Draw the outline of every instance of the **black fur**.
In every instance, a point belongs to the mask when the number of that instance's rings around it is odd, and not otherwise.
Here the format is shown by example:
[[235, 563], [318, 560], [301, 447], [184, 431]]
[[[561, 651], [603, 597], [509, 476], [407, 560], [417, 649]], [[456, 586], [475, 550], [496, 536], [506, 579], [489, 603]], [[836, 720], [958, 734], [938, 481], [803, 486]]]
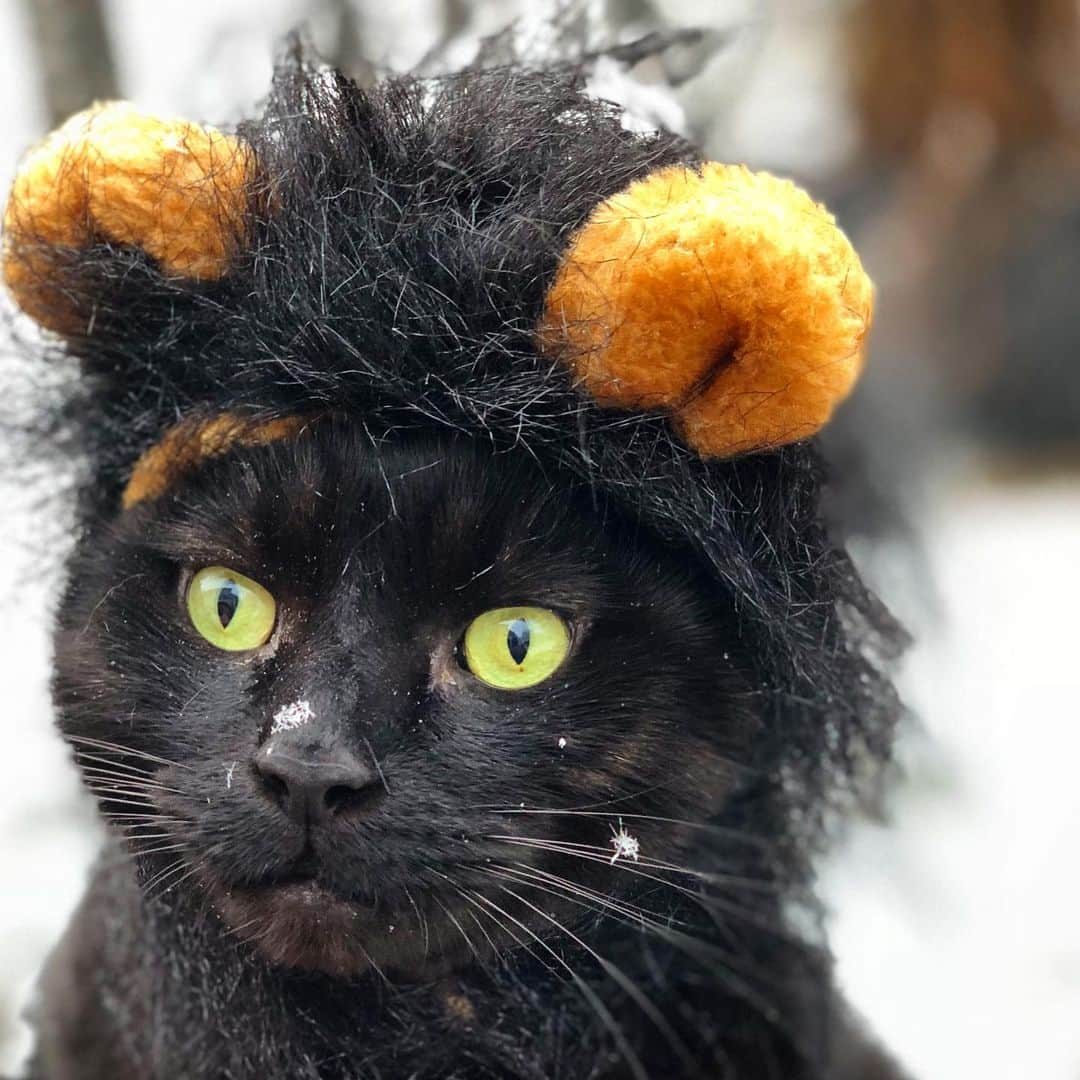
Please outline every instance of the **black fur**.
[[[892, 1075], [851, 1029], [831, 988], [827, 954], [793, 926], [829, 811], [847, 800], [859, 763], [884, 761], [898, 706], [883, 668], [897, 632], [820, 522], [821, 477], [814, 448], [805, 444], [729, 462], [705, 463], [676, 442], [663, 418], [601, 412], [534, 348], [532, 334], [563, 246], [597, 201], [660, 165], [694, 158], [675, 138], [627, 134], [611, 108], [585, 100], [572, 75], [493, 70], [433, 82], [389, 81], [369, 95], [293, 56], [280, 68], [264, 119], [242, 129], [261, 162], [240, 256], [223, 281], [200, 286], [163, 276], [142, 253], [107, 246], [55, 255], [51, 276], [86, 313], [86, 331], [65, 342], [86, 375], [73, 415], [89, 462], [80, 542], [59, 627], [57, 696], [62, 722], [107, 813], [163, 813], [162, 832], [183, 842], [183, 871], [169, 871], [174, 851], [127, 860], [117, 840], [45, 981], [40, 1076], [541, 1077], [701, 1076], [812, 1078]], [[351, 747], [381, 763], [388, 789], [368, 818], [304, 846], [247, 767], [277, 705], [303, 695]], [[564, 611], [578, 630], [565, 677], [510, 697], [481, 688], [452, 664], [462, 626], [483, 608], [530, 599]], [[213, 459], [162, 500], [118, 514], [119, 492], [137, 454], [180, 417], [226, 409], [262, 416], [331, 413], [297, 440]], [[236, 659], [213, 651], [188, 628], [181, 598], [186, 572], [219, 561], [252, 575], [277, 594], [284, 614], [270, 654]], [[339, 899], [318, 911], [333, 934], [311, 935], [311, 920], [268, 914], [250, 894], [299, 870]], [[690, 872], [560, 856], [490, 837], [529, 836], [609, 847], [622, 816], [646, 857]], [[558, 885], [493, 878], [488, 860], [525, 863], [596, 890], [583, 908]], [[600, 816], [507, 813], [580, 807]], [[109, 796], [106, 771], [134, 778]]]

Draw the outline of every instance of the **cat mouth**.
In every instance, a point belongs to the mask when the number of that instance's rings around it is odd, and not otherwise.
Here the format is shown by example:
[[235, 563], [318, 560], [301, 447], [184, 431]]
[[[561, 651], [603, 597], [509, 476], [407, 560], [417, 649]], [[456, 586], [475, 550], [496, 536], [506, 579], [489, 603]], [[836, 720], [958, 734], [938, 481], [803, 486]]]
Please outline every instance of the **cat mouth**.
[[465, 942], [459, 926], [464, 918], [447, 913], [454, 906], [451, 896], [436, 897], [423, 884], [399, 893], [381, 873], [372, 876], [382, 884], [377, 893], [365, 889], [362, 882], [349, 882], [346, 890], [334, 880], [319, 853], [308, 848], [290, 862], [262, 878], [237, 883], [217, 873], [213, 864], [202, 860], [200, 876], [214, 912], [229, 934], [240, 939], [274, 967], [318, 973], [349, 980], [373, 971], [384, 979], [409, 983], [441, 977], [465, 963], [477, 948]]
[[245, 904], [254, 905], [269, 915], [276, 913], [287, 919], [299, 919], [306, 916], [333, 924], [334, 919], [347, 917], [352, 921], [375, 918], [378, 902], [373, 894], [352, 891], [346, 896], [326, 882], [322, 860], [308, 846], [287, 868], [268, 875], [263, 879], [241, 885], [219, 883], [215, 891], [223, 893]]
[[362, 901], [342, 898], [310, 874], [295, 873], [264, 884], [226, 888], [219, 884], [213, 888], [214, 906], [225, 922], [238, 937], [251, 943], [263, 957], [278, 966], [321, 972], [339, 977], [352, 977], [372, 966], [370, 948], [388, 929], [373, 906]]
[[[214, 910], [230, 933], [248, 944], [261, 958], [277, 968], [316, 972], [342, 979], [353, 979], [370, 972], [411, 982], [443, 974], [457, 964], [457, 956], [447, 954], [433, 911], [399, 906], [384, 895], [379, 898], [362, 891], [343, 894], [327, 882], [321, 863], [310, 853], [282, 872], [252, 883], [226, 883], [205, 865], [202, 874]], [[424, 909], [428, 906], [415, 894]]]
[[339, 907], [344, 907], [352, 911], [358, 905], [353, 901], [346, 901], [340, 898], [332, 891], [319, 883], [315, 877], [310, 875], [291, 875], [279, 881], [253, 889], [243, 890], [251, 894], [261, 894], [283, 909], [296, 905], [313, 910], [317, 915], [329, 913]]

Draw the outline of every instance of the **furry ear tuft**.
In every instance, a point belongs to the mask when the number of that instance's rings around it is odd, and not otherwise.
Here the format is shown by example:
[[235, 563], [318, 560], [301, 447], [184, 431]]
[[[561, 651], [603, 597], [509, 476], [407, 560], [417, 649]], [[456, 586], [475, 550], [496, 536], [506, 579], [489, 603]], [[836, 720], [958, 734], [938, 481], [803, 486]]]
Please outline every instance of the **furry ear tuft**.
[[600, 204], [573, 238], [550, 290], [538, 336], [541, 348], [569, 363], [593, 398], [604, 407], [670, 412], [685, 441], [705, 457], [727, 457], [800, 440], [818, 432], [853, 386], [862, 367], [864, 339], [871, 321], [873, 288], [855, 252], [831, 215], [793, 183], [737, 166], [709, 163], [699, 169], [676, 165], [657, 171]]
[[77, 332], [85, 315], [53, 273], [62, 254], [100, 242], [138, 247], [155, 259], [164, 272], [197, 280], [211, 280], [223, 276], [238, 245], [254, 167], [254, 155], [247, 146], [232, 136], [182, 120], [166, 120], [144, 114], [125, 102], [100, 103], [74, 116], [27, 156], [13, 184], [4, 218], [3, 276], [20, 307], [43, 326], [60, 333]]

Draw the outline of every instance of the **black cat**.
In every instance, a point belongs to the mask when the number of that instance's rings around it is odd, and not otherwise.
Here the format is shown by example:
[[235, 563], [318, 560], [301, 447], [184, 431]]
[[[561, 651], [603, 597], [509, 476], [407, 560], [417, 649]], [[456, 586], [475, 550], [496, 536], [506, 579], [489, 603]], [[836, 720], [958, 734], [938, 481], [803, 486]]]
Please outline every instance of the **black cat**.
[[[57, 640], [55, 692], [62, 730], [113, 831], [84, 903], [43, 976], [34, 1078], [531, 1078], [704, 1077], [865, 1080], [899, 1075], [848, 1018], [814, 929], [810, 866], [828, 811], [842, 804], [858, 764], [884, 759], [897, 706], [881, 660], [896, 632], [820, 522], [821, 478], [811, 443], [712, 462], [686, 451], [663, 417], [603, 412], [536, 350], [533, 336], [562, 244], [600, 199], [665, 163], [693, 159], [678, 139], [625, 133], [612, 109], [583, 98], [573, 74], [480, 72], [429, 85], [399, 79], [366, 96], [342, 78], [294, 59], [283, 66], [264, 122], [242, 129], [269, 180], [252, 200], [244, 250], [220, 280], [183, 280], [136, 247], [93, 235], [83, 248], [50, 253], [49, 287], [82, 314], [64, 347], [81, 361], [86, 387], [67, 404], [90, 468]], [[307, 417], [288, 437], [232, 441], [197, 455], [161, 436], [179, 417], [256, 413], [262, 422]], [[138, 455], [169, 483], [117, 509]]]
[[[297, 439], [213, 459], [169, 495], [86, 536], [74, 565], [59, 629], [56, 690], [63, 728], [104, 811], [126, 840], [105, 854], [90, 893], [47, 974], [39, 1071], [46, 1077], [776, 1076], [873, 1075], [823, 1067], [845, 1048], [823, 959], [783, 929], [782, 897], [768, 872], [770, 836], [744, 822], [766, 704], [729, 600], [680, 553], [516, 456], [479, 452], [461, 439], [372, 442], [352, 425], [329, 422]], [[544, 680], [521, 689], [493, 686], [471, 671], [462, 640], [477, 615], [506, 609], [552, 611], [569, 630], [569, 651]], [[270, 639], [253, 651], [226, 652], [201, 636], [190, 613], [194, 574], [217, 565], [258, 581], [277, 605]], [[214, 586], [214, 617], [229, 624], [256, 602], [246, 591]]]

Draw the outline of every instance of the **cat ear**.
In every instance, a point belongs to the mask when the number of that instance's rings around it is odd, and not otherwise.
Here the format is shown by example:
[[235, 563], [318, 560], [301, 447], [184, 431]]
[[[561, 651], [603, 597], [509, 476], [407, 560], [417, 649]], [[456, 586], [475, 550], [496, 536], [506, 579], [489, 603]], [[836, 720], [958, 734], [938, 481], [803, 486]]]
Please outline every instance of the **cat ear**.
[[708, 163], [697, 169], [679, 166], [660, 169], [600, 204], [572, 239], [547, 296], [538, 338], [541, 349], [568, 362], [584, 387], [602, 407], [668, 412], [685, 441], [705, 457], [724, 457], [774, 447], [808, 437], [820, 429], [853, 386], [862, 367], [864, 341], [871, 321], [873, 288], [855, 252], [831, 215], [793, 183], [737, 166]]
[[207, 127], [176, 119], [166, 120], [142, 113], [125, 102], [98, 104], [72, 118], [27, 155], [15, 179], [4, 217], [3, 277], [19, 306], [42, 326], [62, 334], [78, 333], [91, 317], [90, 302], [70, 286], [68, 270], [82, 249], [101, 243], [138, 247], [154, 259], [164, 273], [194, 280], [212, 280], [223, 276], [239, 243], [255, 155], [240, 140]]

